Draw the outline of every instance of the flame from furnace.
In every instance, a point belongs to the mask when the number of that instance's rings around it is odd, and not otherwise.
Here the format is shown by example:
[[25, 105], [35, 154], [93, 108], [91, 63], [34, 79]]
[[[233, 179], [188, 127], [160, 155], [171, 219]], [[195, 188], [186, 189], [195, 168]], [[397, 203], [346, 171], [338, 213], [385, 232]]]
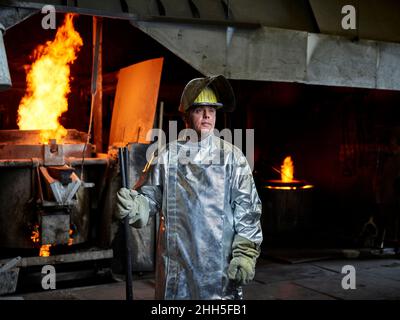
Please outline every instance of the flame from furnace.
[[82, 39], [79, 34], [74, 28], [73, 23], [73, 14], [67, 14], [62, 26], [58, 28], [54, 41], [49, 41], [44, 45], [39, 45], [35, 50], [33, 55], [35, 60], [31, 66], [26, 66], [27, 72], [27, 89], [20, 103], [18, 111], [18, 125], [20, 130], [41, 130], [41, 142], [46, 143], [51, 139], [55, 139], [60, 142], [66, 136], [67, 130], [60, 124], [58, 120], [62, 113], [68, 111], [68, 103], [67, 96], [70, 92], [70, 66], [77, 58], [76, 54], [80, 49], [83, 44]]
[[294, 167], [293, 162], [290, 156], [289, 156], [285, 158], [281, 167], [281, 178], [282, 182], [288, 183], [293, 181], [294, 173]]
[[[288, 190], [305, 189], [309, 189], [315, 186], [308, 184], [303, 184], [303, 182], [298, 180], [294, 180], [294, 167], [293, 162], [290, 156], [287, 156], [284, 160], [281, 166], [281, 170], [275, 169], [277, 168], [272, 167], [273, 170], [280, 173], [281, 177], [281, 180], [272, 180], [275, 184], [277, 181], [280, 185], [266, 185], [265, 188], [270, 189]], [[294, 185], [291, 183], [298, 184], [300, 185]]]

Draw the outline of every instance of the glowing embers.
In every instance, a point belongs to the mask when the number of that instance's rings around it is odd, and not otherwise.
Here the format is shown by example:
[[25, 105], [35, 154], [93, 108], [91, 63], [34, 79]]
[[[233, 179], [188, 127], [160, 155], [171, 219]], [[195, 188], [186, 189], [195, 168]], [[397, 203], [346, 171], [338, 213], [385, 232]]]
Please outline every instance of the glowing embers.
[[271, 189], [289, 190], [304, 189], [309, 189], [314, 187], [314, 186], [306, 183], [306, 181], [298, 180], [294, 180], [294, 165], [292, 160], [290, 156], [287, 156], [284, 160], [281, 166], [281, 170], [274, 168], [273, 169], [281, 175], [281, 180], [268, 180], [268, 184], [264, 188]]
[[[35, 224], [32, 228], [31, 235], [30, 237], [34, 245], [34, 247], [38, 247], [40, 244], [39, 256], [42, 257], [47, 257], [51, 255], [50, 248], [56, 244], [42, 244], [40, 243], [44, 240], [41, 236], [39, 224]], [[74, 231], [76, 228], [72, 225], [68, 231], [67, 234], [68, 234], [67, 245], [70, 246], [73, 244], [75, 232]]]
[[59, 116], [68, 110], [68, 103], [67, 96], [70, 92], [70, 66], [76, 59], [76, 55], [83, 43], [79, 33], [74, 29], [73, 22], [73, 14], [67, 14], [63, 25], [58, 29], [54, 40], [38, 46], [35, 50], [33, 55], [35, 59], [31, 66], [26, 66], [27, 74], [27, 88], [25, 94], [20, 103], [18, 111], [18, 125], [21, 130], [41, 130], [41, 143], [45, 144], [51, 139], [55, 139], [60, 143], [67, 133], [67, 131], [59, 122]]

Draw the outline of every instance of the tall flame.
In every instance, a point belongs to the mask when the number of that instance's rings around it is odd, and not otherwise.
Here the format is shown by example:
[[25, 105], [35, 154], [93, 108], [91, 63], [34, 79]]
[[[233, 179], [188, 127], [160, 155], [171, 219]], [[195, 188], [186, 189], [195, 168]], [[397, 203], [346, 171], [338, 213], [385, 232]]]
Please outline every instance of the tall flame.
[[288, 183], [293, 181], [294, 173], [294, 168], [292, 160], [290, 156], [289, 156], [284, 159], [283, 164], [281, 167], [281, 180], [284, 182]]
[[46, 143], [53, 138], [59, 141], [63, 139], [67, 134], [67, 130], [59, 123], [58, 119], [68, 108], [68, 103], [67, 96], [70, 91], [70, 66], [76, 59], [76, 55], [83, 43], [82, 39], [79, 34], [74, 28], [73, 23], [73, 14], [67, 14], [63, 24], [57, 31], [54, 41], [49, 41], [44, 45], [39, 45], [35, 50], [33, 55], [35, 60], [31, 66], [26, 67], [27, 71], [27, 89], [20, 103], [18, 111], [18, 125], [21, 130], [41, 130], [41, 142]]

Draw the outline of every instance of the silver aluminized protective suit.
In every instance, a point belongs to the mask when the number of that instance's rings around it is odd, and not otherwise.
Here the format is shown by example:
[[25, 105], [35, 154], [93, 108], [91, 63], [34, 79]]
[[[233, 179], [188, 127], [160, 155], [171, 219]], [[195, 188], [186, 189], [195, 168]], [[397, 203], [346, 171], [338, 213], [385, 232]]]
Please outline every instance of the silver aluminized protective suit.
[[238, 288], [228, 279], [227, 272], [231, 256], [233, 238], [237, 234], [259, 245], [263, 242], [260, 222], [261, 202], [257, 193], [249, 164], [240, 149], [212, 134], [199, 142], [181, 141], [174, 141], [161, 150], [157, 159], [152, 162], [147, 181], [140, 189], [140, 193], [146, 196], [150, 201], [151, 215], [160, 211], [160, 222], [157, 247], [156, 299], [233, 299]]

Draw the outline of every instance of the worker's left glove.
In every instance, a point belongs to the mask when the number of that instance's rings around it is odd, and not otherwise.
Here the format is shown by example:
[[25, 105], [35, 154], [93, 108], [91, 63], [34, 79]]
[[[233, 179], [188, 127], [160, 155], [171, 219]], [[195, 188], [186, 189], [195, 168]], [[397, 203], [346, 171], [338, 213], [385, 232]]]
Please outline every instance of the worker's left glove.
[[147, 224], [149, 217], [149, 203], [146, 197], [140, 194], [135, 190], [125, 188], [121, 188], [117, 194], [117, 214], [118, 218], [122, 220], [127, 216], [129, 217], [129, 224], [130, 224], [137, 228], [141, 228]]
[[258, 258], [260, 251], [257, 245], [251, 241], [243, 237], [236, 235], [233, 242], [232, 247], [232, 258], [228, 270], [228, 275], [229, 279], [235, 281], [240, 285], [244, 285], [249, 283], [254, 277], [255, 273], [255, 269], [256, 259]]

